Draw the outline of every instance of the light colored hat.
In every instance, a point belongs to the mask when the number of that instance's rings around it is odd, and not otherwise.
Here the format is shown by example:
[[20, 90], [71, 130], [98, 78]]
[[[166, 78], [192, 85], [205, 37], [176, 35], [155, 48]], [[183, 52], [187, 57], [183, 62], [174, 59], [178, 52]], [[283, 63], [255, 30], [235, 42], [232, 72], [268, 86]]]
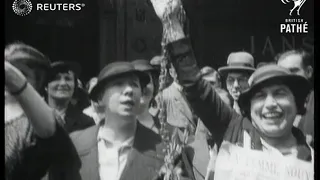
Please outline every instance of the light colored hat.
[[250, 74], [254, 72], [255, 71], [254, 64], [254, 60], [253, 56], [250, 53], [242, 51], [240, 52], [233, 52], [229, 54], [227, 61], [227, 66], [222, 67], [218, 69], [218, 72], [222, 75], [224, 76], [225, 75], [229, 72], [234, 71], [245, 71], [250, 73]]

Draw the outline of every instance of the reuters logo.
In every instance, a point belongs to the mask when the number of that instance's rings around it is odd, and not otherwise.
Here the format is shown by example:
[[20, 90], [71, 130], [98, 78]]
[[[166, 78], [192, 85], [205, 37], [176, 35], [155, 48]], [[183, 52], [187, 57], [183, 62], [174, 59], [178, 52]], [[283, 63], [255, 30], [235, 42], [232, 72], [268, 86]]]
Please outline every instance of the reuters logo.
[[32, 4], [30, 0], [15, 0], [13, 3], [12, 7], [15, 14], [19, 15], [20, 16], [25, 16], [31, 13], [32, 9]]

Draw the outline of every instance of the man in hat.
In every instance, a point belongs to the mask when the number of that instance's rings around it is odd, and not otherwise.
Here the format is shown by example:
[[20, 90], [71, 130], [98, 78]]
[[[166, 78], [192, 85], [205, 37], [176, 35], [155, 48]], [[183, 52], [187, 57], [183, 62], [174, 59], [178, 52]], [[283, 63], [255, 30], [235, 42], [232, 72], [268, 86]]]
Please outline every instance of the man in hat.
[[238, 101], [239, 97], [243, 91], [244, 91], [249, 87], [248, 82], [248, 80], [251, 74], [255, 71], [254, 64], [254, 59], [252, 55], [250, 53], [242, 51], [243, 52], [233, 52], [229, 54], [227, 61], [227, 66], [222, 67], [218, 69], [219, 73], [225, 78], [225, 81], [226, 87], [229, 93], [232, 97], [234, 102], [233, 103], [233, 107], [236, 111], [237, 113], [241, 114], [241, 109], [239, 108]]
[[[196, 125], [193, 114], [185, 97], [182, 86], [178, 83], [177, 76], [177, 75], [174, 68], [171, 63], [169, 64], [168, 65], [169, 71], [169, 75], [167, 76], [165, 84], [165, 88], [162, 93], [162, 100], [165, 101], [165, 105], [167, 118], [167, 122], [171, 125], [175, 127], [182, 128], [187, 128], [191, 130], [194, 134], [194, 132]], [[158, 69], [160, 69], [160, 64], [163, 57], [161, 56], [155, 56], [151, 61], [150, 63]]]
[[[103, 119], [102, 113], [100, 113], [98, 108], [97, 103], [91, 100], [90, 101], [90, 106], [86, 107], [83, 111], [83, 113], [89, 116], [94, 119], [95, 123], [98, 124], [99, 124], [100, 120]], [[90, 93], [93, 88], [97, 83], [98, 80], [97, 77], [94, 77], [90, 79], [86, 86], [86, 88], [89, 95]]]
[[91, 99], [96, 102], [104, 112], [104, 119], [100, 122], [98, 126], [93, 126], [86, 129], [74, 132], [70, 134], [72, 140], [74, 145], [77, 150], [81, 166], [78, 166], [80, 174], [78, 178], [73, 176], [73, 170], [67, 169], [57, 172], [53, 170], [54, 174], [59, 174], [53, 179], [63, 179], [63, 177], [72, 180], [76, 179], [125, 180], [150, 180], [157, 176], [164, 162], [164, 147], [161, 141], [161, 137], [149, 129], [140, 124], [137, 118], [141, 98], [142, 90], [149, 81], [148, 76], [144, 73], [135, 69], [133, 64], [129, 62], [115, 62], [109, 64], [101, 70], [98, 76], [98, 82], [93, 88], [90, 94]]
[[28, 45], [21, 43], [13, 43], [5, 47], [5, 179], [10, 180], [30, 179], [39, 180], [45, 175], [50, 166], [54, 166], [60, 168], [69, 161], [72, 156], [72, 143], [69, 138], [68, 134], [64, 130], [60, 118], [46, 103], [41, 96], [43, 91], [50, 66], [50, 61], [46, 56], [36, 49]]
[[140, 109], [138, 118], [141, 123], [142, 124], [157, 133], [159, 133], [160, 127], [160, 123], [157, 117], [156, 116], [157, 111], [156, 106], [157, 106], [155, 98], [157, 94], [159, 85], [158, 86], [159, 70], [154, 67], [150, 64], [150, 61], [142, 59], [138, 59], [133, 61], [132, 62], [137, 70], [144, 72], [149, 76], [149, 82], [143, 90], [141, 101]]
[[69, 133], [78, 130], [84, 129], [91, 126], [95, 125], [94, 120], [90, 117], [82, 113], [81, 109], [77, 106], [71, 103], [72, 98], [76, 96], [76, 94], [80, 92], [78, 86], [78, 82], [77, 80], [81, 70], [79, 64], [75, 62], [62, 61], [58, 61], [51, 64], [51, 68], [47, 86], [46, 85], [47, 99], [49, 106], [57, 110], [60, 115], [64, 121], [64, 126]]
[[[313, 71], [312, 65], [313, 61], [312, 57], [313, 58], [310, 54], [303, 50], [291, 50], [281, 53], [275, 57], [278, 65], [287, 69], [292, 73], [304, 77], [310, 81], [312, 83]], [[301, 117], [302, 116], [298, 116], [296, 120], [296, 126], [300, 128], [308, 137], [310, 143], [313, 144], [314, 134], [314, 91], [312, 90], [306, 100], [306, 105], [307, 111], [305, 115]]]

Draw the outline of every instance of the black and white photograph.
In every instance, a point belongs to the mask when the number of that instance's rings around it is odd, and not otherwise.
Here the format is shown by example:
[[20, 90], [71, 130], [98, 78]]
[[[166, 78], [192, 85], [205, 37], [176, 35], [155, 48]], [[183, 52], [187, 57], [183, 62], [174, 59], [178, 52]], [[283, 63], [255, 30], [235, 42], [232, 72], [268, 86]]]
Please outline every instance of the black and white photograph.
[[314, 0], [272, 0], [267, 1], [249, 0], [5, 0], [5, 81], [4, 112], [5, 180], [315, 180], [315, 143], [314, 106], [315, 94], [314, 85], [316, 68], [314, 64], [315, 30]]

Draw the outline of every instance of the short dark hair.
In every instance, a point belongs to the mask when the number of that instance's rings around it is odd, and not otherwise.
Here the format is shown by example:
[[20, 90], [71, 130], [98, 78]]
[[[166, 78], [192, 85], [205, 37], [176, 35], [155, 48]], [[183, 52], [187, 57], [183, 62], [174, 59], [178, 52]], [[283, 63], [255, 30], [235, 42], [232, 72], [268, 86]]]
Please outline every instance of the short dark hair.
[[276, 63], [290, 55], [297, 55], [301, 56], [303, 65], [304, 67], [311, 66], [313, 67], [313, 55], [312, 55], [306, 51], [302, 49], [296, 49], [292, 50], [288, 50], [278, 54], [278, 55], [275, 56], [275, 59]]

